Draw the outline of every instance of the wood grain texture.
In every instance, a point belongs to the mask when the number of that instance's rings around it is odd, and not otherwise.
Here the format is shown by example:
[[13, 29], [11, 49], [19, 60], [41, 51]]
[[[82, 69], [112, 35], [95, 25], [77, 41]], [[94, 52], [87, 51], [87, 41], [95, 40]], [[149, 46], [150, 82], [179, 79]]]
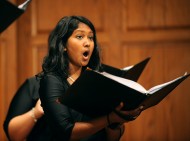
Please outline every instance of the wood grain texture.
[[[67, 0], [58, 0], [54, 1], [48, 0], [33, 0], [25, 13], [18, 19], [17, 23], [4, 32], [0, 37], [0, 85], [0, 96], [2, 97], [0, 100], [0, 115], [0, 124], [2, 124], [8, 108], [8, 104], [12, 98], [16, 90], [25, 79], [41, 71], [41, 65], [43, 58], [47, 52], [47, 41], [49, 33], [53, 29], [60, 18], [67, 15], [81, 15], [90, 19], [94, 24], [97, 31], [98, 40], [101, 48], [101, 58], [104, 63], [120, 68], [137, 63], [147, 57], [151, 57], [151, 59], [138, 81], [147, 89], [153, 86], [170, 80], [181, 75], [186, 71], [190, 72], [190, 1], [188, 0], [100, 0], [73, 0], [72, 3]], [[190, 99], [189, 90], [190, 80], [187, 79], [157, 106], [148, 110], [143, 112], [142, 115], [132, 122], [126, 123], [126, 130], [121, 141], [131, 140], [129, 141], [173, 141], [181, 140], [186, 141], [190, 140], [190, 112]], [[5, 136], [2, 129], [0, 129], [0, 140], [5, 141]], [[17, 3], [22, 3], [24, 0], [17, 0]]]

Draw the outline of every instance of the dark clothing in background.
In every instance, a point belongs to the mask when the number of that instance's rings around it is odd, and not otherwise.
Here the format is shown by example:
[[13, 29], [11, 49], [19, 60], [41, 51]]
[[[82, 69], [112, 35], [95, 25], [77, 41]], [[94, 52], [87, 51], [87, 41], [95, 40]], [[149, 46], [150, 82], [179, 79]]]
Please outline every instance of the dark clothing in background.
[[[32, 78], [27, 79], [20, 87], [13, 98], [10, 105], [6, 118], [4, 122], [4, 130], [8, 138], [9, 138], [8, 129], [8, 125], [11, 119], [14, 117], [25, 113], [32, 109], [36, 104], [36, 103], [39, 98], [39, 84], [40, 80], [37, 80], [36, 77], [32, 77]], [[52, 140], [52, 138], [48, 125], [44, 116], [43, 115], [37, 122], [29, 135], [27, 139], [27, 141], [48, 141]]]

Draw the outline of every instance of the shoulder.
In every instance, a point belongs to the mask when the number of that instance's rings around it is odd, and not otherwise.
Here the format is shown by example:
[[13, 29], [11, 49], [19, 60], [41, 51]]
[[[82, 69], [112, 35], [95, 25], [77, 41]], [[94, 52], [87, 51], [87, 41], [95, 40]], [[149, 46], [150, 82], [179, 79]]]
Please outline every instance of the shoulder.
[[56, 81], [59, 81], [60, 82], [64, 80], [58, 75], [53, 73], [49, 73], [51, 74], [47, 74], [42, 77], [40, 81], [45, 81], [43, 80], [48, 81], [54, 81], [52, 82]]
[[45, 75], [40, 79], [40, 86], [45, 84], [47, 86], [56, 86], [54, 85], [60, 86], [65, 85], [67, 82], [67, 80], [61, 77], [61, 76], [54, 73], [50, 73]]
[[40, 80], [34, 76], [32, 77], [31, 77], [27, 79], [25, 80], [27, 81], [25, 81], [28, 86], [29, 92], [32, 97], [34, 97], [38, 98], [39, 97], [38, 94], [38, 90], [40, 86]]
[[30, 89], [39, 88], [40, 81], [41, 80], [34, 76], [32, 77], [31, 77], [27, 79], [26, 79], [25, 83], [27, 83]]
[[30, 84], [28, 85], [34, 85], [39, 84], [40, 80], [40, 78], [39, 80], [36, 76], [32, 76], [34, 77], [31, 77], [25, 80]]
[[60, 76], [53, 74], [48, 74], [44, 75], [40, 80], [40, 84], [39, 93], [41, 99], [48, 98], [46, 97], [51, 98], [53, 97], [53, 98], [61, 96], [67, 89], [68, 88], [68, 84], [66, 80], [63, 80]]

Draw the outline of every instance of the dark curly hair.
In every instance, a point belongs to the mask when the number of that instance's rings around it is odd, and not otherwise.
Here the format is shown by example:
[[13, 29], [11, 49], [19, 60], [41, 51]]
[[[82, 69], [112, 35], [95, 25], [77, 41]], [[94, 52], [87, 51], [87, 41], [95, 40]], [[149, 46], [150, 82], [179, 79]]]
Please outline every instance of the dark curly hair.
[[67, 16], [60, 19], [53, 31], [50, 34], [48, 40], [48, 54], [44, 58], [42, 66], [42, 70], [43, 70], [41, 74], [54, 73], [60, 74], [64, 76], [64, 78], [67, 78], [68, 76], [68, 72], [69, 68], [68, 67], [69, 61], [67, 53], [63, 50], [66, 48], [66, 44], [69, 37], [72, 35], [73, 31], [77, 29], [79, 24], [79, 23], [83, 23], [89, 26], [90, 28], [93, 32], [94, 36], [93, 35], [94, 45], [94, 49], [91, 57], [87, 66], [83, 67], [83, 70], [87, 68], [85, 67], [88, 67], [94, 70], [99, 70], [100, 68], [100, 57], [99, 48], [97, 42], [96, 33], [94, 25], [86, 18], [82, 16]]

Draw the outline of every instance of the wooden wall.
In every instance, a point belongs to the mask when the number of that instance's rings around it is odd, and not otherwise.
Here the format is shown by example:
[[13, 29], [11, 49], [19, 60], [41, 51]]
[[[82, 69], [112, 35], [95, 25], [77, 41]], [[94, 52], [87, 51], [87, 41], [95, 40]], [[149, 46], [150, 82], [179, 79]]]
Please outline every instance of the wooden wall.
[[[186, 71], [190, 72], [190, 0], [82, 0], [75, 0], [71, 1], [65, 0], [58, 0], [54, 1], [48, 0], [33, 0], [25, 13], [12, 25], [4, 32], [0, 36], [0, 124], [2, 125], [10, 102], [16, 90], [25, 79], [35, 74], [41, 70], [42, 59], [47, 50], [47, 40], [49, 33], [61, 17], [68, 15], [83, 15], [90, 19], [94, 24], [97, 30], [98, 40], [101, 46], [102, 52], [102, 59], [104, 63], [120, 68], [137, 63], [147, 57], [151, 57], [150, 61], [138, 82], [148, 89], [153, 86], [170, 80], [181, 75]], [[177, 140], [190, 141], [190, 132], [190, 79], [184, 81], [182, 85], [178, 86], [171, 94], [162, 101], [159, 105], [145, 111], [134, 121], [126, 124], [126, 132], [121, 140], [136, 141], [161, 141], [179, 141]], [[0, 140], [6, 140], [2, 127], [0, 129]], [[23, 3], [23, 0], [17, 0], [17, 4]]]
[[[16, 30], [16, 23], [14, 23], [4, 32], [0, 34], [0, 141], [6, 141], [6, 137], [3, 130], [3, 122], [5, 118], [9, 104], [15, 92], [18, 87], [17, 82], [18, 75], [17, 74], [17, 49]], [[15, 2], [15, 0], [14, 1], [11, 2]]]

